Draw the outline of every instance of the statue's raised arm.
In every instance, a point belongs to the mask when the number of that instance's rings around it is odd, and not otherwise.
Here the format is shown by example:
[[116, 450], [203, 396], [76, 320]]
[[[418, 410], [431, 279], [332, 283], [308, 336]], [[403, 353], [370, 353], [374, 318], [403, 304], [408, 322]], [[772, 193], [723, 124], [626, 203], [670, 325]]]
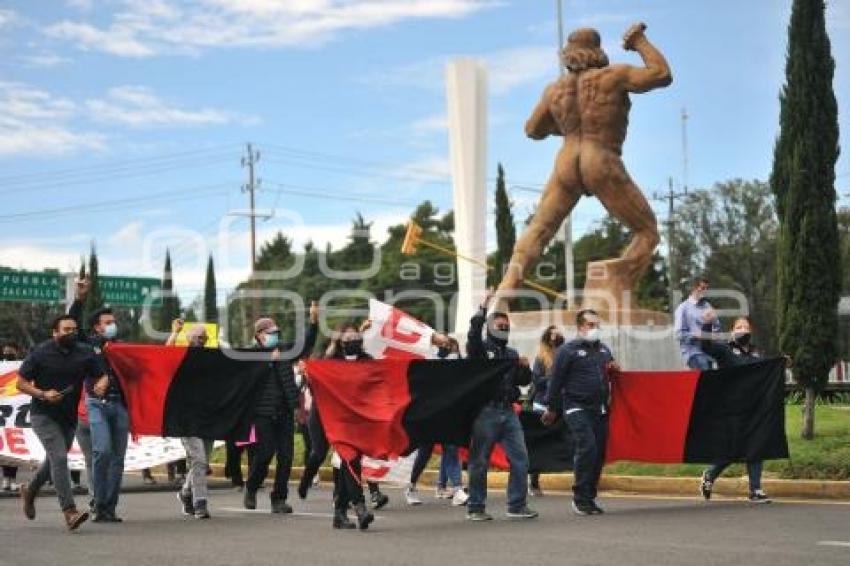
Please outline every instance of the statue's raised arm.
[[643, 93], [658, 88], [669, 86], [672, 82], [672, 72], [666, 59], [663, 55], [647, 38], [645, 34], [646, 27], [645, 23], [638, 23], [631, 26], [623, 36], [623, 49], [636, 51], [640, 55], [645, 65], [643, 68], [629, 65], [617, 65], [613, 66], [614, 71], [623, 82], [624, 89], [630, 92]]

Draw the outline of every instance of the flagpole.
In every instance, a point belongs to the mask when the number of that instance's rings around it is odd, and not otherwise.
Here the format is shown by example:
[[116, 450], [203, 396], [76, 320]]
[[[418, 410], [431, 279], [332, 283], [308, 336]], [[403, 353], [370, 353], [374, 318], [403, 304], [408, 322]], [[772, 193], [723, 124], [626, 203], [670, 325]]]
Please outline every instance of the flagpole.
[[[567, 309], [572, 308], [575, 303], [575, 280], [571, 213], [565, 217], [562, 228], [564, 243], [565, 279], [565, 289], [567, 300]], [[556, 25], [558, 45], [556, 52], [559, 72], [560, 76], [564, 74], [564, 67], [561, 61], [561, 51], [564, 45], [564, 36], [562, 10], [562, 0], [555, 0], [557, 21]]]

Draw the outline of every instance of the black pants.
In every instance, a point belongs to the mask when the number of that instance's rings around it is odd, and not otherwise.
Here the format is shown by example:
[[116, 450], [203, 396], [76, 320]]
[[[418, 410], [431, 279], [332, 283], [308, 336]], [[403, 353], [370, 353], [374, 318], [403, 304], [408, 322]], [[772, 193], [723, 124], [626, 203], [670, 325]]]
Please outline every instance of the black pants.
[[319, 413], [316, 406], [314, 405], [309, 415], [307, 425], [310, 441], [311, 450], [309, 455], [305, 462], [305, 468], [302, 483], [309, 485], [317, 473], [320, 467], [325, 460], [329, 450], [329, 444], [324, 432]]
[[4, 465], [2, 468], [3, 478], [16, 479], [17, 473], [18, 468], [16, 466], [12, 466]]
[[411, 484], [416, 484], [427, 466], [433, 453], [433, 445], [429, 445], [424, 447], [419, 447], [413, 464], [410, 481]]
[[608, 430], [608, 415], [582, 409], [565, 415], [565, 420], [572, 436], [575, 448], [574, 457], [574, 468], [575, 480], [573, 488], [575, 502], [586, 503], [592, 501], [596, 498], [599, 479], [604, 463], [605, 452]]
[[307, 425], [306, 423], [296, 423], [296, 431], [300, 434], [302, 438], [303, 450], [303, 461], [305, 465], [309, 458], [311, 451], [311, 445], [312, 445]]
[[257, 442], [255, 446], [246, 487], [249, 492], [254, 493], [262, 484], [267, 474], [272, 458], [277, 457], [276, 470], [273, 489], [271, 493], [271, 500], [286, 500], [288, 495], [288, 485], [292, 464], [294, 448], [294, 420], [292, 412], [274, 417], [262, 416], [255, 417], [254, 422]]
[[233, 486], [244, 486], [241, 463], [242, 459], [242, 454], [245, 450], [245, 446], [237, 446], [235, 441], [229, 440], [226, 443], [225, 477], [230, 479]]
[[349, 462], [343, 461], [339, 469], [334, 468], [333, 472], [334, 476], [334, 504], [335, 510], [344, 511], [348, 509], [349, 505], [356, 505], [365, 502], [362, 486], [359, 480], [361, 470], [360, 459], [358, 458]]

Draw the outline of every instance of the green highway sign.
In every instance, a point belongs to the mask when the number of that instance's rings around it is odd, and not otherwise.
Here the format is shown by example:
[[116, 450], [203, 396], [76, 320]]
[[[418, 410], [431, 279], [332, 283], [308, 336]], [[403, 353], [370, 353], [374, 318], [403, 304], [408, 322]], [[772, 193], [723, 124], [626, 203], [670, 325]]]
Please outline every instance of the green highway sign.
[[[98, 276], [99, 289], [104, 303], [113, 306], [143, 306], [147, 297], [154, 291], [158, 291], [162, 288], [160, 279], [154, 278], [126, 277], [118, 276]], [[161, 303], [161, 299], [157, 298], [150, 304], [157, 306]]]
[[0, 301], [7, 301], [41, 303], [59, 303], [62, 299], [64, 284], [64, 277], [58, 273], [52, 273], [6, 270], [0, 270]]

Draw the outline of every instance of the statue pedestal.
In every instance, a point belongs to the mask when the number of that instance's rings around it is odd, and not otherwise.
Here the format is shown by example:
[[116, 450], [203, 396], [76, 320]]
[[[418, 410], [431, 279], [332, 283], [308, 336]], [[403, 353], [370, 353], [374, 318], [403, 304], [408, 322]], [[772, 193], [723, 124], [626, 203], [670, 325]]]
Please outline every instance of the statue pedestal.
[[[612, 310], [598, 310], [602, 323], [602, 341], [610, 347], [615, 357], [623, 369], [636, 370], [677, 370], [683, 367], [674, 333], [671, 314], [641, 309]], [[533, 362], [544, 329], [550, 325], [555, 325], [561, 329], [566, 339], [570, 340], [576, 336], [575, 318], [577, 310], [549, 310], [537, 311], [511, 312], [511, 345]]]

